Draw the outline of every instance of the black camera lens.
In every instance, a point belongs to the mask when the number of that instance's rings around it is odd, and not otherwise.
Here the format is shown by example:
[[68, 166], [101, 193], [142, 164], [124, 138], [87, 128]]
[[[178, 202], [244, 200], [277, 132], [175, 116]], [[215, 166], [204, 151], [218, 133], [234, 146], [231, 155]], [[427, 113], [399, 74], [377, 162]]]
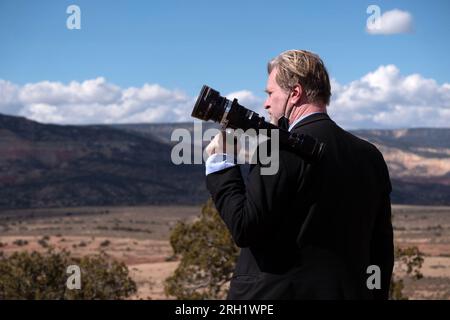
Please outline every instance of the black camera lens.
[[261, 129], [270, 130], [275, 129], [279, 130], [279, 136], [281, 144], [289, 147], [292, 151], [296, 152], [305, 158], [313, 161], [317, 161], [321, 158], [324, 148], [324, 144], [319, 142], [315, 138], [305, 135], [292, 135], [286, 130], [281, 129], [274, 125], [265, 121], [264, 117], [259, 116], [256, 112], [251, 111], [238, 103], [237, 99], [231, 100], [221, 96], [219, 92], [205, 85], [204, 85], [201, 90], [193, 109], [191, 116], [206, 121], [211, 120], [222, 125], [223, 128], [242, 129], [242, 130], [255, 129], [258, 133]]
[[215, 122], [221, 122], [225, 111], [225, 103], [227, 99], [223, 97], [221, 97], [219, 92], [205, 85], [204, 85], [201, 90], [193, 110], [191, 116], [206, 121], [211, 120]]

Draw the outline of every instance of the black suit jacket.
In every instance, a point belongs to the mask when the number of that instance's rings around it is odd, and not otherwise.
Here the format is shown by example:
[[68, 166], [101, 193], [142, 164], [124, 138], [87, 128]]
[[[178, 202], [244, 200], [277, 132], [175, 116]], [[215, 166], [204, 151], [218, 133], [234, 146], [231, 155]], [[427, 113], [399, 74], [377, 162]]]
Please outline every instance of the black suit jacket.
[[[391, 186], [387, 167], [381, 153], [371, 144], [347, 132], [334, 123], [327, 114], [312, 114], [298, 123], [291, 131], [312, 136], [327, 144], [323, 157], [319, 163], [309, 163], [290, 151], [281, 148], [279, 169], [276, 175], [260, 175], [261, 164], [252, 165], [245, 184], [239, 166], [233, 167], [207, 175], [207, 187], [220, 214], [237, 245], [242, 248], [230, 286], [228, 299], [386, 299], [388, 295], [394, 257], [390, 199]], [[368, 290], [367, 280], [371, 275], [366, 269], [371, 265], [377, 265], [381, 271], [381, 289]]]

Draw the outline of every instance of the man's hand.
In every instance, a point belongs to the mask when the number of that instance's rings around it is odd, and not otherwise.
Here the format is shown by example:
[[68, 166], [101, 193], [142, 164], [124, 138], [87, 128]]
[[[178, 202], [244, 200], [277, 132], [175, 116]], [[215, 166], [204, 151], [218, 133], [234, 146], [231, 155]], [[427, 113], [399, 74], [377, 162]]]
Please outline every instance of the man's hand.
[[225, 153], [236, 157], [238, 152], [240, 148], [239, 139], [236, 139], [233, 133], [231, 133], [224, 131], [222, 131], [216, 135], [208, 145], [205, 150], [208, 155], [208, 157], [216, 153]]

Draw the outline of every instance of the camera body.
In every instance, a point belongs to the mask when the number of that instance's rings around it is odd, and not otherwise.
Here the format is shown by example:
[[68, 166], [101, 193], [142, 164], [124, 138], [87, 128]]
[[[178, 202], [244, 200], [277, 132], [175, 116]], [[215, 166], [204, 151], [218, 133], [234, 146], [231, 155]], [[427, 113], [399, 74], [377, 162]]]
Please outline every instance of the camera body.
[[270, 134], [270, 130], [279, 130], [280, 144], [299, 155], [306, 160], [312, 162], [318, 162], [324, 153], [325, 144], [308, 135], [292, 133], [265, 121], [264, 117], [259, 116], [259, 114], [239, 104], [237, 99], [230, 100], [220, 95], [218, 91], [204, 85], [201, 90], [193, 109], [191, 116], [198, 119], [206, 121], [211, 120], [222, 125], [223, 129], [229, 128], [246, 130], [253, 129], [257, 132], [262, 129], [266, 129]]

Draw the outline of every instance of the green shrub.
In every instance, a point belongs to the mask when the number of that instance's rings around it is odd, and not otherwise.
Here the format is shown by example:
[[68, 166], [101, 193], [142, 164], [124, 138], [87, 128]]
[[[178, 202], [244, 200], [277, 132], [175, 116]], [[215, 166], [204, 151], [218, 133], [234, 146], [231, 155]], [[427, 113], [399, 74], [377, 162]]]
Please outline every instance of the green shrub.
[[100, 245], [101, 247], [105, 247], [109, 246], [111, 242], [109, 240], [105, 240], [101, 242]]
[[[117, 262], [105, 254], [75, 258], [67, 251], [55, 252], [51, 249], [43, 254], [36, 252], [16, 252], [9, 256], [0, 256], [0, 300], [9, 299], [116, 299], [125, 298], [136, 292], [136, 284], [129, 276], [129, 271], [125, 264]], [[66, 282], [71, 275], [66, 272], [69, 265], [78, 265], [81, 272], [81, 288], [71, 290], [67, 288]]]
[[224, 298], [227, 292], [225, 285], [231, 278], [235, 265], [238, 254], [238, 248], [234, 243], [231, 236], [213, 204], [210, 199], [203, 208], [200, 216], [198, 220], [190, 224], [179, 221], [172, 231], [170, 240], [175, 256], [181, 256], [181, 260], [174, 274], [165, 281], [165, 293], [178, 299], [217, 299]]
[[19, 246], [23, 246], [28, 245], [28, 241], [26, 240], [18, 239], [14, 241], [13, 244]]
[[[424, 260], [423, 255], [416, 246], [404, 248], [397, 247], [395, 249], [395, 259], [397, 263], [399, 268], [403, 268], [406, 272], [406, 276], [411, 278], [414, 280], [420, 280], [423, 276], [420, 270], [422, 266]], [[404, 281], [400, 278], [394, 274], [393, 275], [391, 281], [389, 297], [392, 300], [408, 300], [408, 297], [403, 293], [404, 285]]]

